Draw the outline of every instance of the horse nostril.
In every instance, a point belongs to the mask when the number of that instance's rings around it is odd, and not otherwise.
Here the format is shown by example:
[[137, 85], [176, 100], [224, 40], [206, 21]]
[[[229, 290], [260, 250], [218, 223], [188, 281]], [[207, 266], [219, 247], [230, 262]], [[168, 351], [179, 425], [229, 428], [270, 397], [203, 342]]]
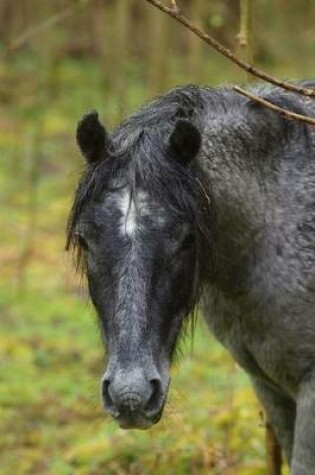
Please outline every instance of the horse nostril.
[[155, 412], [160, 409], [162, 397], [163, 396], [162, 385], [161, 380], [157, 378], [150, 380], [151, 390], [151, 394], [149, 399], [145, 407], [146, 412]]
[[117, 412], [115, 406], [115, 405], [110, 395], [109, 391], [110, 381], [109, 379], [104, 379], [102, 385], [102, 396], [104, 405], [106, 409], [112, 413]]

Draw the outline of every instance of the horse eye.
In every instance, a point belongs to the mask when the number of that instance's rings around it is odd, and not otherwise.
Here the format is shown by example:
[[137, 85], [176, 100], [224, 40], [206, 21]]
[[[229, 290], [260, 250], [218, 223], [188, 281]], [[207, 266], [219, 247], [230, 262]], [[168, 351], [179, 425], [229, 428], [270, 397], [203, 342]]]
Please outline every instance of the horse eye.
[[88, 245], [86, 240], [81, 233], [76, 233], [76, 236], [77, 242], [81, 248], [85, 251], [89, 250], [88, 249]]
[[193, 233], [189, 233], [184, 239], [180, 247], [181, 250], [190, 250], [193, 245], [194, 245], [195, 241], [195, 236]]

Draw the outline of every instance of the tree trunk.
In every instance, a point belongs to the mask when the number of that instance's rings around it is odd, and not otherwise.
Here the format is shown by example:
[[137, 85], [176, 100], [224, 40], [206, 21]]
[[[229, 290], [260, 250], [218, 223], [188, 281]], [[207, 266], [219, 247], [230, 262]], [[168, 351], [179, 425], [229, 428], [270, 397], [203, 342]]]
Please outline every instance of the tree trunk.
[[150, 95], [155, 95], [162, 92], [166, 87], [168, 83], [169, 65], [169, 58], [172, 54], [168, 40], [169, 38], [169, 25], [170, 20], [160, 12], [153, 8], [149, 8], [148, 11], [147, 29], [148, 28], [147, 36], [150, 42], [148, 72], [148, 84]]
[[272, 426], [267, 419], [265, 422], [265, 435], [266, 457], [267, 471], [267, 475], [281, 475], [282, 471], [282, 458], [281, 449]]
[[[240, 21], [239, 32], [237, 36], [238, 45], [237, 46], [237, 51], [239, 56], [248, 63], [253, 64], [252, 32], [253, 8], [252, 0], [240, 0]], [[247, 73], [247, 80], [251, 81], [253, 78], [252, 74]]]
[[[202, 59], [204, 48], [203, 42], [195, 35], [189, 32], [188, 41], [188, 71], [190, 77], [193, 82], [202, 82], [203, 80], [204, 61]], [[192, 21], [200, 26], [202, 26], [205, 16], [206, 7], [206, 3], [202, 0], [195, 0], [191, 2], [190, 7], [189, 17]]]

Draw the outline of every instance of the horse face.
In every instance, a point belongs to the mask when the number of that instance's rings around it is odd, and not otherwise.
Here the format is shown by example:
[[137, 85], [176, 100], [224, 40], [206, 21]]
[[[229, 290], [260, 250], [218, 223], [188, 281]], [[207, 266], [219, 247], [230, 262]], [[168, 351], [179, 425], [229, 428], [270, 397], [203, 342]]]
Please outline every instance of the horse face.
[[184, 220], [172, 215], [171, 211], [155, 202], [146, 190], [138, 190], [132, 194], [127, 186], [107, 194], [97, 203], [89, 205], [83, 213], [77, 226], [77, 234], [85, 255], [88, 282], [90, 294], [99, 316], [107, 348], [108, 364], [102, 382], [102, 397], [105, 408], [118, 422], [122, 428], [146, 428], [157, 422], [161, 417], [168, 390], [170, 363], [183, 320], [189, 311], [194, 287], [195, 263], [195, 239], [193, 227]]
[[102, 397], [105, 408], [123, 428], [147, 428], [159, 420], [163, 411], [169, 384], [169, 368], [184, 318], [192, 310], [195, 303], [198, 269], [196, 229], [200, 210], [207, 210], [207, 206], [200, 202], [204, 187], [199, 188], [200, 178], [190, 170], [201, 144], [201, 136], [197, 128], [188, 120], [183, 118], [184, 110], [176, 105], [169, 122], [165, 121], [165, 111], [157, 107], [164, 119], [158, 128], [153, 106], [153, 114], [141, 113], [139, 118], [133, 117], [110, 135], [99, 121], [97, 111], [92, 111], [83, 117], [77, 127], [77, 142], [87, 162], [87, 171], [78, 188], [70, 217], [68, 244], [76, 236], [75, 244], [79, 244], [84, 253], [90, 294], [100, 320], [108, 356], [107, 368], [102, 380]]

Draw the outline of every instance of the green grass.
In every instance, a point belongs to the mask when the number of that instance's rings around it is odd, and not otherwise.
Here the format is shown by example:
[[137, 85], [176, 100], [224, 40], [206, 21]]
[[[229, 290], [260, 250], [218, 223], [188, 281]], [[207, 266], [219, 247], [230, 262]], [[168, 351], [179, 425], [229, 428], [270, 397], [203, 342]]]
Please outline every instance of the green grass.
[[124, 432], [103, 414], [100, 406], [98, 385], [103, 366], [101, 343], [92, 311], [86, 301], [68, 293], [49, 291], [43, 289], [30, 290], [23, 296], [8, 292], [1, 296], [0, 377], [0, 442], [1, 474], [23, 473], [94, 474], [141, 474], [239, 473], [264, 474], [264, 466], [262, 441], [263, 437], [258, 408], [245, 375], [236, 366], [224, 350], [207, 334], [204, 326], [199, 324], [195, 337], [194, 350], [191, 355], [189, 337], [183, 347], [184, 355], [175, 366], [170, 396], [163, 421], [148, 432], [134, 431]]

